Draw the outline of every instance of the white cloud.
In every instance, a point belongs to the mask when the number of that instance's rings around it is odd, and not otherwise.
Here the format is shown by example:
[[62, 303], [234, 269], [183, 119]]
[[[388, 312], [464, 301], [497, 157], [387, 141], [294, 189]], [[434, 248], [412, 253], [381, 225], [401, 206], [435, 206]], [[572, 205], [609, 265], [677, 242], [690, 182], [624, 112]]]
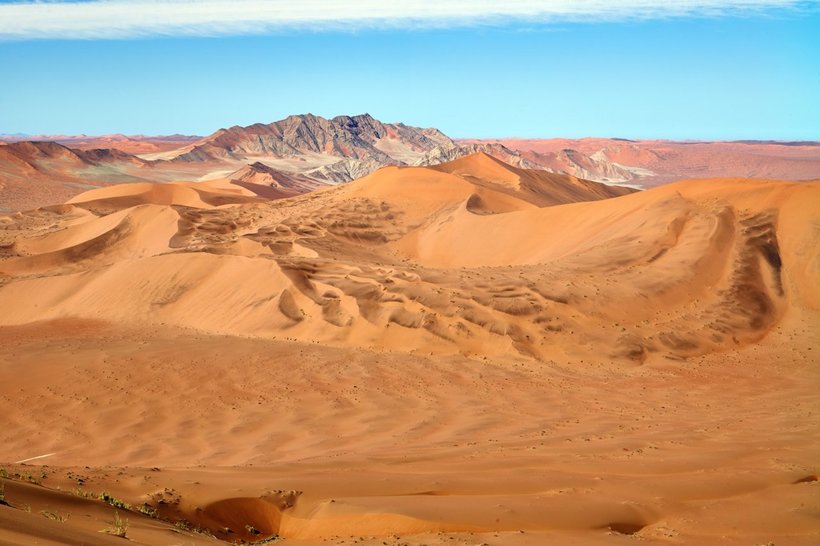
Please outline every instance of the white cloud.
[[76, 2], [32, 1], [0, 4], [0, 40], [20, 40], [49, 38], [70, 39], [102, 39], [150, 36], [215, 36], [256, 34], [285, 29], [329, 30], [336, 29], [461, 27], [484, 24], [498, 24], [515, 20], [541, 23], [576, 21], [598, 21], [699, 16], [707, 17], [753, 13], [779, 9], [816, 9], [820, 2], [801, 0], [200, 0], [93, 0]]

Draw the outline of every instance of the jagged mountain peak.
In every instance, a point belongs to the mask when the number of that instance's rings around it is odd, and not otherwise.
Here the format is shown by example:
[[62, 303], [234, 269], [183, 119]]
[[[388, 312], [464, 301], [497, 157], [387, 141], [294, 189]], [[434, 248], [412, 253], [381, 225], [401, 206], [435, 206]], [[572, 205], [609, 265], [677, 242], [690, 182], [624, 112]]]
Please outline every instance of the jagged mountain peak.
[[[367, 113], [350, 116], [344, 115], [328, 119], [311, 113], [287, 116], [281, 120], [267, 124], [258, 123], [246, 126], [234, 126], [219, 130], [199, 141], [180, 150], [174, 159], [180, 161], [199, 161], [237, 159], [252, 159], [256, 157], [285, 158], [315, 154], [339, 158], [340, 162], [344, 160], [362, 161], [379, 166], [394, 164], [412, 164], [426, 152], [442, 144], [453, 145], [453, 141], [436, 129], [411, 127], [403, 124], [384, 123]], [[348, 165], [341, 171], [345, 173], [364, 172], [362, 166]], [[330, 165], [325, 161], [322, 167]], [[348, 174], [341, 174], [342, 179]]]
[[519, 168], [546, 170], [552, 172], [567, 172], [579, 177], [611, 182], [630, 180], [641, 173], [627, 168], [603, 154], [593, 156], [567, 147], [553, 154], [522, 153], [499, 142], [456, 142], [438, 129], [416, 127], [402, 123], [385, 123], [367, 113], [326, 118], [309, 112], [290, 116], [268, 124], [259, 123], [222, 129], [199, 141], [179, 150], [171, 160], [186, 162], [224, 162], [249, 164], [261, 159], [286, 171], [299, 173], [326, 183], [342, 183], [368, 174], [381, 167], [391, 165], [406, 166], [436, 165], [481, 152]]

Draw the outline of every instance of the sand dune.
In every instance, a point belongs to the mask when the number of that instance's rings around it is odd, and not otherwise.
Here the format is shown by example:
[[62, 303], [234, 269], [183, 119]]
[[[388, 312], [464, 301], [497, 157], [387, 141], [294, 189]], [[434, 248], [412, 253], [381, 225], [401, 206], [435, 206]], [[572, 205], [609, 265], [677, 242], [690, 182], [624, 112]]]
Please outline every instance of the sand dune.
[[259, 162], [257, 162], [239, 169], [228, 177], [231, 183], [247, 189], [260, 196], [271, 199], [290, 197], [312, 191], [325, 185], [301, 175], [277, 170]]
[[603, 199], [631, 193], [631, 189], [580, 180], [569, 176], [515, 168], [483, 153], [477, 154], [432, 167], [388, 167], [348, 185], [339, 194], [356, 198], [383, 202], [409, 216], [405, 220], [413, 223], [432, 220], [435, 213], [455, 207], [463, 208], [474, 214], [494, 214], [567, 203]]
[[541, 207], [545, 206], [610, 198], [634, 192], [626, 187], [608, 185], [584, 180], [568, 175], [551, 173], [546, 171], [517, 168], [506, 164], [484, 153], [478, 153], [446, 163], [430, 167], [431, 169], [453, 174], [478, 184], [506, 187], [515, 191], [520, 197]]
[[[609, 187], [552, 175], [541, 180], [482, 155], [434, 169], [389, 167], [349, 185], [274, 204], [213, 209], [192, 187], [177, 185], [127, 185], [91, 191], [72, 200], [73, 205], [122, 210], [38, 236], [16, 239], [10, 248], [18, 254], [0, 263], [0, 271], [10, 275], [28, 274], [0, 290], [0, 303], [16, 311], [0, 318], [7, 325], [71, 316], [148, 324], [167, 323], [211, 332], [270, 336], [280, 332], [301, 340], [467, 354], [515, 354], [543, 359], [581, 348], [642, 362], [650, 353], [690, 356], [758, 341], [792, 308], [818, 309], [818, 241], [802, 226], [815, 221], [818, 185], [766, 181], [719, 180], [682, 183], [612, 199], [539, 207], [540, 199], [596, 198]], [[133, 201], [154, 203], [122, 208]], [[495, 268], [493, 275], [476, 268]], [[259, 279], [237, 284], [237, 278]]]
[[[13, 507], [0, 507], [0, 539], [20, 545], [26, 536], [86, 542], [112, 507], [67, 491], [103, 491], [158, 512], [159, 520], [133, 514], [135, 541], [162, 544], [169, 523], [206, 530], [222, 541], [257, 540], [278, 534], [297, 544], [341, 543], [476, 544], [763, 543], [812, 544], [819, 534], [816, 487], [820, 456], [817, 400], [820, 286], [820, 183], [725, 179], [685, 182], [640, 192], [511, 167], [480, 154], [434, 168], [389, 167], [347, 185], [267, 202], [222, 178], [206, 185], [124, 185], [88, 192], [66, 204], [0, 218], [0, 408], [7, 420], [0, 433], [0, 462], [15, 479], [3, 480]], [[72, 519], [34, 530], [43, 506], [72, 512]], [[216, 539], [182, 529], [184, 543], [214, 543]], [[23, 483], [34, 470], [42, 486]]]
[[102, 207], [106, 210], [121, 209], [135, 206], [140, 204], [175, 205], [197, 208], [211, 208], [219, 205], [251, 202], [255, 201], [256, 194], [240, 187], [227, 185], [217, 180], [200, 183], [144, 183], [119, 185], [87, 191], [69, 200], [68, 204], [82, 204], [85, 208]]

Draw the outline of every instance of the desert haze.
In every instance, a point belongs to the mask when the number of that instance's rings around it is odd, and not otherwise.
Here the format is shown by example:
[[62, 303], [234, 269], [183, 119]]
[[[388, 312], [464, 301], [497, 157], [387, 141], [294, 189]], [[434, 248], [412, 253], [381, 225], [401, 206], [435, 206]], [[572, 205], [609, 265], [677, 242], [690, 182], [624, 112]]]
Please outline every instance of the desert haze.
[[193, 545], [241, 543], [463, 545], [816, 545], [820, 539], [820, 160], [818, 143], [687, 143], [611, 140], [453, 140], [439, 131], [381, 122], [367, 115], [327, 119], [305, 114], [269, 124], [223, 129], [205, 138], [80, 137], [8, 142], [0, 151], [0, 352], [0, 545], [125, 544]]

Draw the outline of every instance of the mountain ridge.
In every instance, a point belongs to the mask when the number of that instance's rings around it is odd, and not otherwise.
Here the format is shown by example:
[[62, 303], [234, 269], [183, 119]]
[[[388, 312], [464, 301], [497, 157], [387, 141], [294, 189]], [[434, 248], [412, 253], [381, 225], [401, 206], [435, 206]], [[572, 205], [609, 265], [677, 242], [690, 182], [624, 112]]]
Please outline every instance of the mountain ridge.
[[[453, 139], [438, 129], [383, 122], [367, 113], [326, 118], [311, 113], [289, 116], [276, 122], [224, 127], [203, 138], [174, 135], [158, 137], [112, 135], [67, 137], [46, 142], [9, 138], [15, 142], [0, 142], [0, 211], [24, 210], [71, 198], [86, 189], [125, 182], [197, 182], [224, 178], [254, 164], [254, 170], [243, 174], [265, 182], [247, 188], [268, 195], [279, 195], [276, 179], [277, 175], [299, 192], [323, 185], [345, 183], [368, 175], [385, 166], [434, 166], [480, 152], [485, 153], [515, 167], [551, 173], [565, 173], [578, 178], [608, 184], [646, 188], [684, 179], [733, 176], [789, 180], [815, 179], [820, 171], [820, 147], [808, 142], [798, 146], [791, 143], [636, 141], [621, 139]], [[261, 165], [279, 174], [264, 173]], [[245, 179], [237, 184], [256, 184]]]

